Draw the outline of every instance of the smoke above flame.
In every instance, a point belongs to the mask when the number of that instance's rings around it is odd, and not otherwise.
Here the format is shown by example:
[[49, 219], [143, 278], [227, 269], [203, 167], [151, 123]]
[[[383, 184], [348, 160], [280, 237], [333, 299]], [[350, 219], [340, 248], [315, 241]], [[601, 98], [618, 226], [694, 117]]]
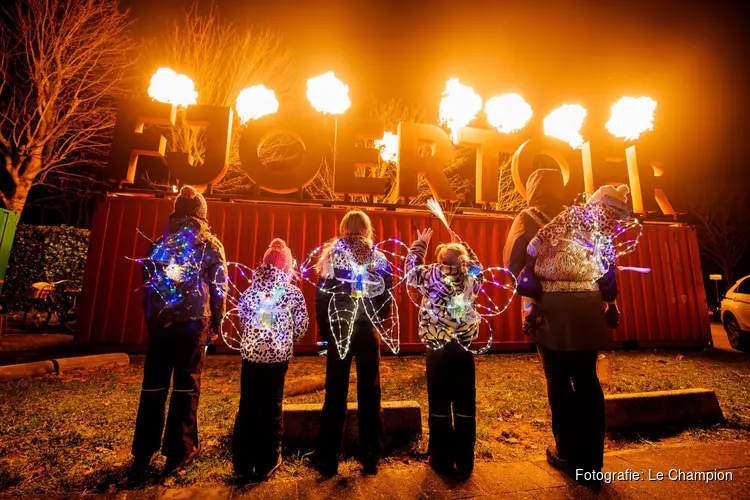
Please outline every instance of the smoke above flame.
[[560, 139], [568, 143], [572, 148], [577, 149], [583, 144], [583, 138], [580, 133], [585, 118], [587, 114], [586, 109], [577, 104], [566, 104], [554, 110], [546, 117], [543, 122], [544, 131], [546, 135]]
[[484, 109], [489, 124], [495, 128], [499, 132], [509, 134], [521, 130], [531, 118], [533, 114], [532, 108], [519, 94], [511, 93], [493, 97], [485, 103]]
[[397, 134], [386, 131], [382, 139], [376, 140], [374, 142], [374, 146], [380, 149], [380, 155], [382, 160], [387, 163], [396, 163], [398, 158], [398, 136]]
[[470, 123], [482, 109], [482, 99], [472, 88], [460, 83], [458, 78], [451, 78], [446, 83], [446, 88], [443, 94], [439, 109], [439, 124], [445, 124], [449, 128], [451, 137], [454, 143], [458, 144], [458, 131]]
[[307, 89], [306, 94], [309, 101], [316, 110], [325, 114], [329, 114], [336, 115], [344, 113], [350, 106], [351, 102], [348, 95], [349, 87], [336, 77], [333, 72], [328, 72], [324, 74], [307, 80]]
[[263, 116], [277, 112], [279, 107], [279, 102], [275, 95], [275, 92], [261, 84], [243, 89], [239, 94], [236, 101], [236, 111], [240, 119], [243, 124], [252, 119], [257, 119]]
[[611, 119], [607, 122], [606, 127], [615, 137], [622, 138], [626, 140], [636, 140], [643, 132], [653, 130], [654, 113], [658, 102], [648, 97], [624, 97], [611, 107]]
[[148, 94], [151, 98], [163, 103], [181, 105], [185, 107], [197, 104], [197, 98], [198, 94], [195, 90], [193, 81], [185, 75], [177, 73], [169, 68], [163, 67], [157, 70], [151, 78], [148, 90]]

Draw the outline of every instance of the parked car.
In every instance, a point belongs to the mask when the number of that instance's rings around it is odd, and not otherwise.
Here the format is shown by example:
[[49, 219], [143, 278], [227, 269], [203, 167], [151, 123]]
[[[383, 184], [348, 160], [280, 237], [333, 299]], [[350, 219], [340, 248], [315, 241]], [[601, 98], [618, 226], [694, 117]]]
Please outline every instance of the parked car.
[[730, 343], [733, 348], [739, 350], [746, 350], [750, 349], [750, 276], [746, 276], [735, 283], [729, 290], [721, 303], [721, 318]]

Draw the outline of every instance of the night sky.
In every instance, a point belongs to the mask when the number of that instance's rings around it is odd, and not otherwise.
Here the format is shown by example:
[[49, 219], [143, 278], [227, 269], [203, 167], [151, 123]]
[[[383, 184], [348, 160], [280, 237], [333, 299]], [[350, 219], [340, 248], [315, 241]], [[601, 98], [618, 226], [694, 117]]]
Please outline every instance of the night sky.
[[[646, 140], [657, 145], [667, 163], [679, 171], [686, 186], [705, 185], [701, 180], [710, 179], [717, 188], [723, 180], [747, 176], [750, 141], [745, 139], [744, 123], [748, 103], [746, 72], [748, 68], [746, 22], [738, 5], [727, 2], [602, 2], [515, 2], [507, 5], [500, 2], [319, 1], [306, 3], [281, 0], [262, 2], [214, 0], [220, 14], [240, 25], [251, 24], [280, 30], [295, 55], [295, 61], [304, 75], [313, 76], [331, 69], [350, 86], [354, 114], [365, 114], [372, 97], [383, 99], [395, 97], [424, 106], [435, 119], [445, 80], [455, 75], [485, 98], [511, 91], [521, 92], [540, 118], [562, 103], [579, 102], [589, 110], [584, 136], [594, 141], [604, 130], [610, 106], [624, 95], [648, 95], [658, 101], [656, 128]], [[192, 1], [170, 0], [133, 0], [127, 3], [138, 20], [137, 31], [153, 36], [191, 5]], [[201, 2], [207, 9], [212, 2]]]

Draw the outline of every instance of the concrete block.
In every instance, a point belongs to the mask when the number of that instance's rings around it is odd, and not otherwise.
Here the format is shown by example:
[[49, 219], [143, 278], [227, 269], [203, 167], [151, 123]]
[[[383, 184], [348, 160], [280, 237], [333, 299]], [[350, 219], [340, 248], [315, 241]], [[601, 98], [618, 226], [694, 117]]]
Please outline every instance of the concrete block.
[[38, 361], [40, 362], [22, 363], [23, 364], [9, 365], [0, 367], [0, 381], [7, 380], [15, 380], [36, 377], [55, 372], [55, 366], [52, 361]]
[[55, 365], [57, 371], [61, 373], [67, 370], [78, 369], [92, 368], [110, 366], [124, 366], [128, 365], [130, 361], [128, 355], [124, 353], [111, 353], [109, 354], [103, 354], [66, 358], [56, 359], [52, 361]]
[[615, 394], [605, 396], [607, 428], [612, 430], [633, 427], [640, 427], [697, 423], [715, 423], [725, 420], [714, 390], [700, 389], [691, 389], [637, 393]]
[[[390, 451], [407, 447], [421, 436], [422, 425], [421, 418], [421, 408], [417, 402], [413, 401], [382, 402], [385, 424], [384, 432], [386, 449]], [[314, 448], [320, 425], [320, 416], [323, 404], [289, 404], [284, 406], [283, 413], [283, 422], [284, 426], [283, 439], [284, 446], [288, 448], [305, 450]], [[357, 403], [348, 403], [345, 428], [344, 443], [344, 452], [351, 454], [356, 450], [357, 436]]]

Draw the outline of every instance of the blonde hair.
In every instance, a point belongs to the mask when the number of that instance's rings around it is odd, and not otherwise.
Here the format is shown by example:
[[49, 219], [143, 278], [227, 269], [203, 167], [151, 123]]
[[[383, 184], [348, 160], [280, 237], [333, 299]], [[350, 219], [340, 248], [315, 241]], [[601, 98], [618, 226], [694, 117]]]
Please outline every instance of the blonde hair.
[[369, 243], [372, 244], [373, 234], [373, 230], [372, 223], [369, 217], [365, 212], [358, 210], [351, 210], [345, 214], [340, 223], [339, 228], [339, 237], [354, 236], [361, 236], [368, 240]]
[[459, 243], [439, 244], [436, 249], [436, 261], [439, 263], [449, 265], [456, 265], [460, 263], [461, 257], [467, 260], [469, 256], [465, 246]]

